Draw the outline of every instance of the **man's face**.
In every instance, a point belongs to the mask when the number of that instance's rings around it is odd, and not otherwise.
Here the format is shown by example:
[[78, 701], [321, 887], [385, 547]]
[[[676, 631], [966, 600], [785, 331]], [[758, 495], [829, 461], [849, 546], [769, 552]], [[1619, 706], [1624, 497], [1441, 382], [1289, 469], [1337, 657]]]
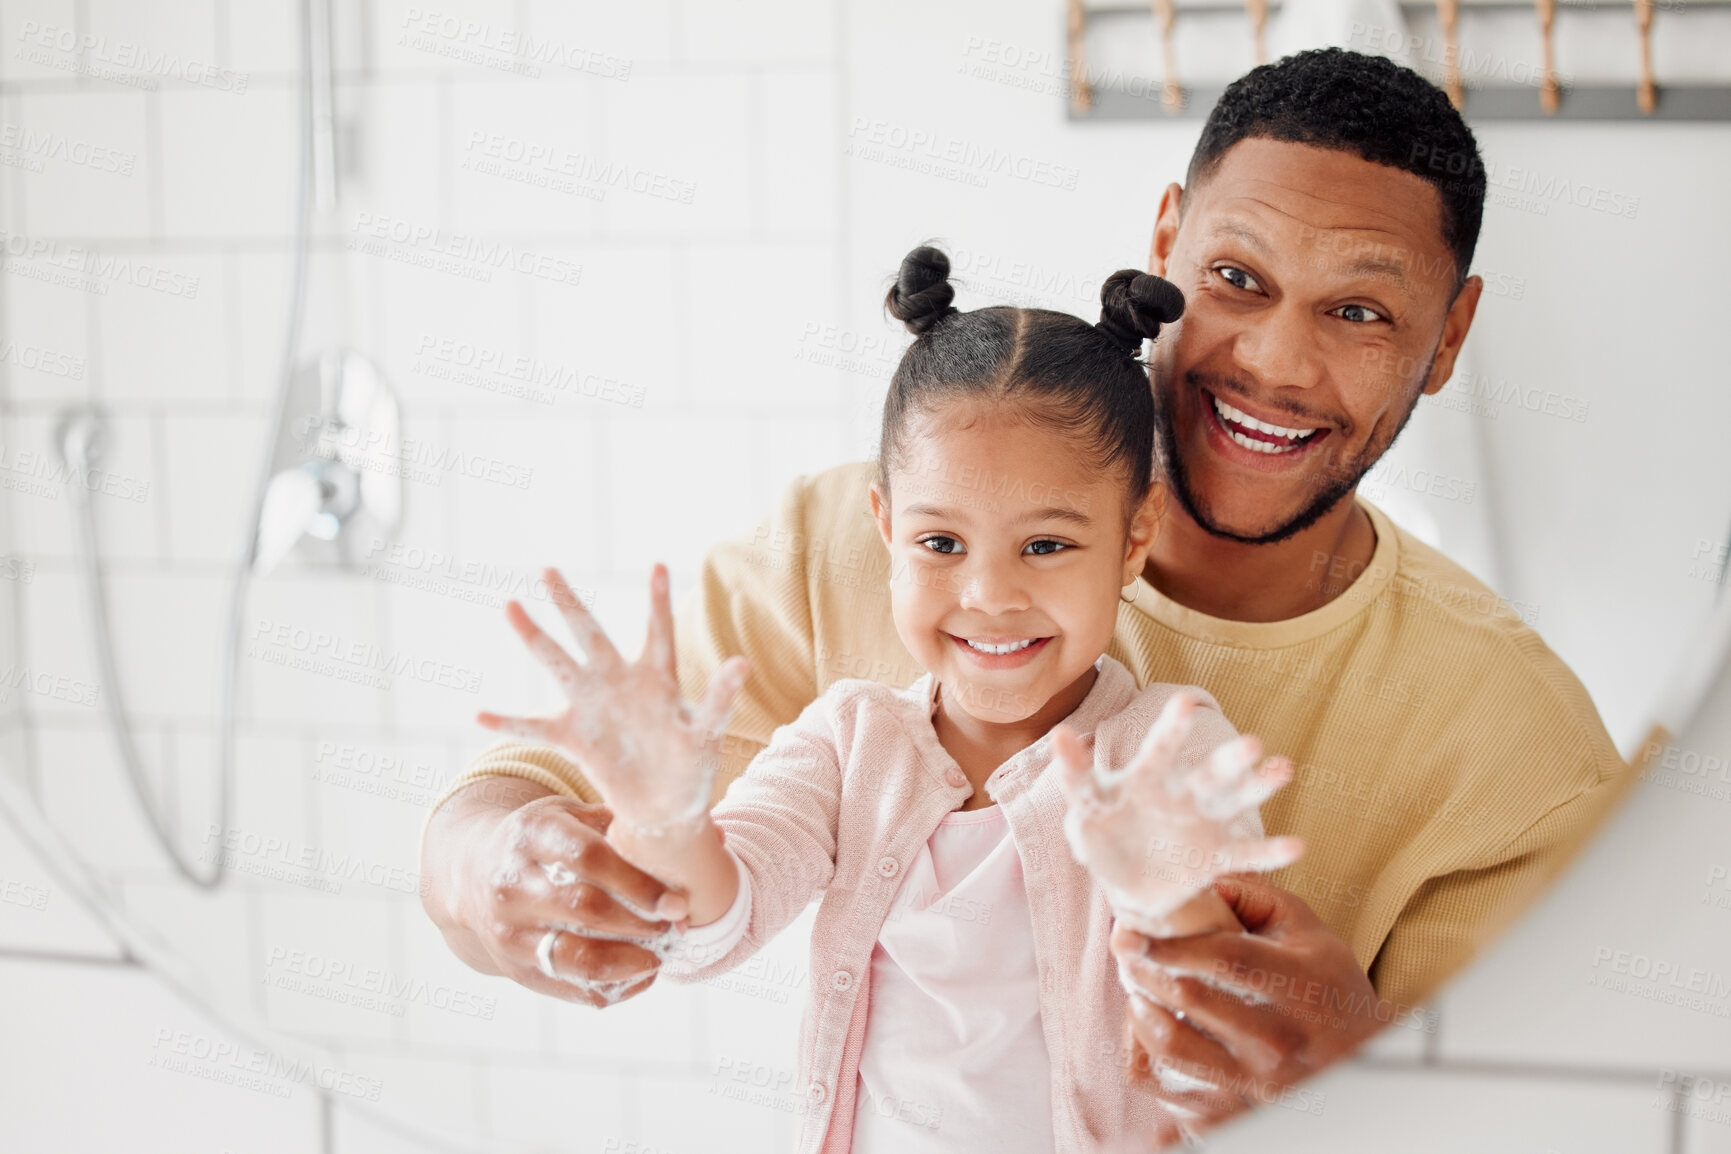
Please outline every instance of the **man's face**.
[[1391, 444], [1422, 392], [1434, 392], [1446, 382], [1478, 297], [1477, 277], [1456, 297], [1454, 256], [1443, 240], [1441, 196], [1422, 178], [1348, 153], [1252, 137], [1229, 148], [1214, 171], [1188, 190], [1169, 189], [1157, 222], [1151, 268], [1184, 290], [1185, 316], [1154, 343], [1153, 362], [1161, 461], [1175, 494], [1193, 519], [1215, 535], [1260, 542], [1279, 540], [1306, 527], [1339, 502]]

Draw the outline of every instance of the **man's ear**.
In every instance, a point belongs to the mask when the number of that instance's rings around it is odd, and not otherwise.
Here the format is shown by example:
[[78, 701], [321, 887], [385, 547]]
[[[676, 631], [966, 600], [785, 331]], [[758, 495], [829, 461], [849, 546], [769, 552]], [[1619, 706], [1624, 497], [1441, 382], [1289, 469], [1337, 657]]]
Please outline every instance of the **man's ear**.
[[1183, 189], [1176, 183], [1171, 183], [1165, 189], [1160, 202], [1153, 234], [1147, 272], [1165, 277], [1167, 261], [1175, 245], [1181, 212]]
[[1454, 299], [1446, 316], [1441, 339], [1423, 390], [1424, 395], [1433, 395], [1442, 389], [1451, 377], [1454, 365], [1472, 323], [1483, 288], [1482, 277], [1469, 276]]
[[1151, 548], [1158, 535], [1165, 508], [1165, 485], [1156, 481], [1151, 483], [1142, 500], [1132, 514], [1127, 543], [1123, 578], [1120, 586], [1129, 584], [1143, 572]]
[[875, 479], [869, 486], [869, 492], [871, 512], [887, 549], [891, 543], [890, 504], [887, 495], [882, 492], [878, 483]]

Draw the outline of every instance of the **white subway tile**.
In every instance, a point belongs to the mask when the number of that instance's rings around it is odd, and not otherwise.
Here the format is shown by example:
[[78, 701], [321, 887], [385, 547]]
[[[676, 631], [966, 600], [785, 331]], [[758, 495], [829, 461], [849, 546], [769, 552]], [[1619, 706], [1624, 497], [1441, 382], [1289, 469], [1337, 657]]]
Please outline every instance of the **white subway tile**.
[[689, 253], [690, 342], [693, 349], [692, 402], [700, 410], [740, 414], [781, 413], [812, 414], [837, 411], [842, 400], [842, 365], [888, 376], [894, 365], [895, 337], [885, 332], [856, 333], [836, 325], [836, 251], [828, 244], [766, 243], [749, 245], [694, 246]]
[[565, 390], [558, 407], [587, 416], [606, 414], [627, 417], [650, 411], [665, 411], [688, 404], [686, 376], [693, 352], [693, 331], [705, 311], [724, 302], [692, 299], [685, 284], [685, 256], [667, 244], [611, 244], [551, 246], [541, 250], [548, 256], [582, 267], [577, 286], [539, 278], [530, 282], [528, 335], [534, 355], [563, 374], [578, 374], [577, 388]]
[[88, 401], [92, 396], [96, 368], [91, 349], [90, 305], [99, 299], [71, 290], [15, 276], [7, 278], [4, 294], [4, 335], [0, 335], [0, 372], [5, 378], [7, 395], [12, 401], [27, 400], [67, 403]]
[[511, 378], [478, 367], [485, 356], [488, 364], [507, 363], [526, 350], [523, 328], [523, 287], [495, 273], [488, 283], [444, 271], [412, 267], [393, 261], [376, 273], [392, 306], [383, 314], [378, 345], [370, 351], [385, 371], [403, 407], [405, 427], [412, 421], [424, 424], [429, 404], [506, 412], [542, 411], [546, 407], [506, 393]]
[[642, 0], [625, 6], [598, 0], [570, 3], [566, 0], [528, 0], [529, 26], [534, 36], [547, 44], [539, 53], [543, 76], [573, 72], [605, 78], [614, 83], [628, 84], [644, 65], [665, 65], [676, 51], [673, 32], [676, 22], [673, 0]]
[[0, 77], [7, 81], [50, 77], [64, 79], [76, 75], [78, 38], [81, 33], [78, 23], [78, 6], [76, 0], [29, 0], [25, 3], [9, 0], [0, 9], [0, 35], [4, 36], [5, 51], [0, 51]]
[[647, 990], [625, 1001], [603, 1008], [576, 1003], [557, 1002], [553, 1011], [555, 1048], [562, 1057], [593, 1059], [607, 1062], [664, 1063], [670, 1068], [685, 1067], [697, 1057], [697, 999], [691, 988], [658, 979]]
[[230, 583], [225, 575], [177, 572], [109, 574], [107, 579], [114, 650], [128, 710], [136, 718], [203, 720], [211, 715], [218, 682]]
[[[244, 718], [264, 722], [377, 724], [386, 701], [388, 676], [376, 666], [387, 657], [385, 640], [380, 636], [376, 591], [369, 583], [308, 570], [302, 573], [275, 575], [252, 582], [242, 627], [241, 688]], [[314, 668], [293, 668], [287, 662], [310, 662]]]
[[433, 228], [440, 223], [445, 124], [441, 114], [440, 85], [434, 81], [407, 80], [346, 84], [337, 88], [338, 117], [352, 126], [351, 146], [339, 174], [342, 212], [331, 222], [345, 239], [363, 237], [374, 222], [389, 221]]
[[[304, 1082], [268, 1073], [268, 1059], [252, 1040], [234, 1036], [141, 968], [0, 961], [0, 998], [7, 1020], [32, 1040], [28, 1047], [11, 1046], [0, 1060], [0, 1076], [7, 1088], [7, 1144], [16, 1150], [125, 1150], [139, 1154], [181, 1154], [188, 1149], [243, 1149], [264, 1154], [299, 1154], [318, 1147], [321, 1109], [310, 1069]], [[100, 1087], [102, 1109], [92, 1108], [92, 1087]]]
[[158, 96], [162, 139], [163, 232], [170, 238], [268, 238], [288, 235], [294, 227], [295, 179], [298, 172], [293, 102], [290, 90], [258, 87], [241, 94], [206, 90], [164, 91]]
[[749, 487], [753, 466], [739, 446], [749, 443], [752, 421], [736, 417], [648, 417], [618, 424], [605, 441], [604, 462], [609, 494], [609, 558], [613, 572], [627, 578], [644, 579], [657, 559], [690, 572], [711, 544], [748, 532], [765, 510], [747, 509], [737, 496]]
[[493, 1065], [487, 1080], [490, 1129], [495, 1140], [505, 1148], [595, 1152], [604, 1149], [604, 1135], [620, 1135], [626, 1121], [624, 1102], [630, 1079], [622, 1075], [501, 1063]]
[[[226, 31], [225, 43], [218, 45], [224, 67], [249, 75], [249, 89], [261, 73], [274, 76], [295, 74], [299, 67], [300, 6], [291, 4], [261, 4], [245, 0], [216, 0], [224, 9], [221, 19]], [[335, 21], [340, 27], [341, 19], [339, 15]]]
[[475, 1062], [400, 1054], [353, 1054], [349, 1064], [380, 1083], [381, 1093], [377, 1103], [350, 1103], [336, 1096], [333, 1154], [433, 1154], [454, 1141], [480, 1149], [483, 1142], [476, 1123], [477, 1079], [484, 1076]]
[[90, 494], [96, 514], [100, 555], [107, 562], [156, 558], [159, 554], [159, 516], [164, 498], [160, 488], [154, 440], [154, 420], [147, 416], [106, 416], [106, 447], [99, 470], [76, 474], [61, 459], [57, 434], [62, 412], [44, 414], [19, 414], [7, 424], [0, 483], [11, 489], [18, 551], [44, 561], [75, 562], [83, 573], [84, 549], [79, 484], [95, 488]]
[[[172, 869], [151, 836], [115, 749], [113, 737], [106, 729], [66, 729], [43, 726], [37, 730], [38, 779], [42, 785], [41, 797], [44, 813], [84, 864], [93, 869], [121, 872], [134, 877], [168, 878]], [[161, 761], [153, 732], [140, 727], [135, 735], [154, 801], [162, 809]]]
[[[556, 1013], [561, 1002], [534, 992], [504, 977], [479, 973], [457, 958], [417, 901], [403, 902], [395, 913], [402, 927], [405, 970], [427, 984], [427, 999], [410, 1003], [404, 1023], [407, 1038], [412, 1046], [449, 1047], [522, 1059], [544, 1055], [550, 1016]], [[431, 1004], [435, 993], [443, 1006]]]
[[0, 151], [20, 157], [40, 171], [21, 170], [23, 224], [32, 237], [99, 238], [138, 237], [150, 234], [153, 160], [149, 150], [146, 95], [131, 90], [97, 90], [93, 91], [20, 94], [10, 106], [17, 119], [8, 121]]
[[388, 1040], [394, 1037], [398, 1016], [389, 1010], [398, 1004], [386, 995], [364, 989], [369, 969], [400, 975], [401, 966], [393, 964], [388, 925], [389, 903], [376, 898], [351, 898], [325, 894], [304, 896], [272, 893], [260, 896], [262, 930], [252, 957], [252, 979], [264, 987], [265, 1019], [272, 1027], [333, 1045], [342, 1040]]
[[0, 839], [0, 943], [0, 949], [44, 952], [85, 957], [119, 958], [121, 951], [115, 938], [24, 842], [15, 835]]
[[246, 886], [230, 879], [215, 891], [196, 889], [174, 874], [165, 878], [127, 879], [120, 884], [120, 897], [127, 920], [141, 932], [149, 935], [173, 960], [175, 979], [184, 984], [198, 1004], [222, 1015], [252, 1015], [261, 1005], [252, 971], [247, 912], [251, 899]]
[[[102, 53], [116, 53], [129, 44], [137, 49], [138, 63], [134, 69], [142, 75], [198, 75], [197, 68], [216, 64], [216, 0], [89, 0], [86, 10], [87, 30], [103, 40]], [[159, 68], [150, 62], [161, 56], [170, 60]]]
[[837, 45], [834, 26], [836, 5], [800, 3], [795, 0], [720, 0], [714, 3], [687, 7], [682, 13], [681, 45], [687, 57], [694, 60], [730, 62], [804, 61], [833, 59]]
[[746, 76], [709, 72], [702, 75], [634, 75], [629, 84], [604, 87], [605, 131], [600, 162], [612, 166], [600, 217], [609, 233], [626, 236], [708, 236], [742, 233], [752, 225], [751, 104]]
[[754, 209], [758, 228], [773, 233], [827, 234], [837, 230], [844, 126], [838, 121], [836, 77], [828, 69], [766, 73], [756, 78], [756, 102], [760, 123], [762, 165]]
[[250, 524], [262, 463], [264, 421], [261, 417], [207, 416], [196, 413], [175, 414], [164, 420], [164, 448], [173, 467], [165, 471], [167, 483], [159, 498], [168, 502], [169, 550], [174, 561], [205, 561], [233, 565], [242, 554], [245, 537], [254, 529]]
[[1666, 1114], [1655, 1107], [1653, 1091], [1638, 1085], [1501, 1073], [1476, 1074], [1434, 1069], [1390, 1070], [1344, 1064], [1287, 1092], [1281, 1104], [1266, 1106], [1240, 1123], [1209, 1134], [1207, 1149], [1222, 1154], [1276, 1149], [1294, 1154], [1374, 1154], [1393, 1149], [1414, 1154], [1450, 1154], [1464, 1150], [1519, 1154], [1565, 1151], [1582, 1154], [1660, 1154], [1669, 1150]]
[[512, 235], [588, 233], [597, 223], [597, 193], [610, 202], [618, 193], [595, 183], [595, 173], [616, 157], [601, 151], [595, 127], [598, 100], [604, 100], [606, 80], [467, 83], [452, 87], [453, 117], [451, 141], [453, 191], [452, 226], [456, 231]]
[[101, 352], [100, 396], [117, 401], [225, 399], [230, 393], [229, 309], [226, 297], [225, 261], [219, 254], [103, 252], [100, 259], [113, 261], [120, 274], [99, 299], [97, 331]]

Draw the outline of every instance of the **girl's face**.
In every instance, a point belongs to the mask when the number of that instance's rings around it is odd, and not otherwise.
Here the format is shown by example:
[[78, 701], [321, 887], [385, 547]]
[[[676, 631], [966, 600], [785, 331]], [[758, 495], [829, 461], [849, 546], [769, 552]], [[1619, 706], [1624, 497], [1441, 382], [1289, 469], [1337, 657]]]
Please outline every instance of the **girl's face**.
[[944, 701], [983, 722], [1022, 722], [1085, 675], [1110, 642], [1123, 588], [1140, 573], [1157, 526], [1159, 493], [1156, 488], [1133, 509], [1126, 534], [1127, 485], [1119, 469], [1105, 470], [1086, 458], [1073, 437], [1021, 421], [1013, 411], [963, 401], [912, 418], [904, 434], [902, 459], [890, 474], [888, 499], [873, 483], [871, 507], [890, 553], [892, 609], [899, 636], [910, 652], [942, 684]]

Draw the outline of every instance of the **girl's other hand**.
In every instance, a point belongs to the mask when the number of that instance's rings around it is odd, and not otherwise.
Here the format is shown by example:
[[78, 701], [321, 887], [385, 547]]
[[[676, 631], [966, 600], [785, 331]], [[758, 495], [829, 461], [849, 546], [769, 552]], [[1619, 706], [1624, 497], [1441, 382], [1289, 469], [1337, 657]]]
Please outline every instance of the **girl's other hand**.
[[1293, 769], [1285, 759], [1264, 758], [1260, 740], [1246, 735], [1220, 745], [1201, 765], [1185, 765], [1179, 757], [1201, 703], [1192, 693], [1180, 692], [1169, 699], [1130, 763], [1123, 770], [1096, 769], [1088, 746], [1072, 731], [1060, 725], [1053, 734], [1054, 755], [1069, 805], [1064, 828], [1073, 853], [1100, 881], [1116, 913], [1157, 933], [1166, 918], [1226, 873], [1281, 869], [1303, 853], [1301, 838], [1234, 838], [1228, 828], [1235, 817], [1258, 806], [1289, 780]]

